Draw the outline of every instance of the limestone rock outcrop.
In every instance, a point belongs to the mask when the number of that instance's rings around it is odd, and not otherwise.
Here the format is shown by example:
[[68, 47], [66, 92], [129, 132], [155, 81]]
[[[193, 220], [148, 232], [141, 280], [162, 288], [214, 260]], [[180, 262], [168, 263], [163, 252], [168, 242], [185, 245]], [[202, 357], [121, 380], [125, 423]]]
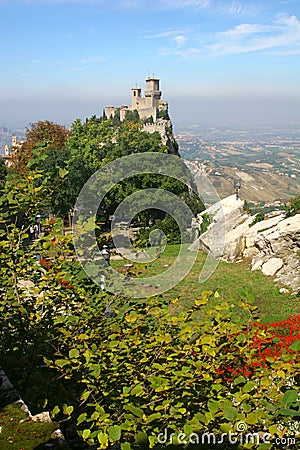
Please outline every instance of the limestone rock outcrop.
[[[290, 287], [294, 291], [300, 291], [300, 213], [294, 216], [287, 218], [282, 218], [273, 226], [265, 229], [256, 235], [253, 244], [259, 251], [257, 255], [252, 261], [252, 269], [261, 268], [264, 274], [276, 275], [276, 280]], [[268, 272], [273, 262], [273, 271]], [[271, 261], [267, 266], [268, 261]], [[268, 220], [263, 222], [268, 222]]]
[[220, 258], [232, 262], [236, 260], [241, 254], [244, 248], [244, 241], [243, 237], [254, 218], [244, 211], [244, 202], [232, 195], [211, 206], [200, 214], [199, 218], [209, 217], [211, 222], [206, 232], [199, 236], [199, 247], [216, 258]]
[[200, 224], [204, 218], [210, 217], [210, 224], [207, 229], [189, 249], [195, 250], [199, 247], [212, 256], [232, 263], [240, 258], [250, 258], [252, 265], [252, 270], [261, 270], [266, 276], [276, 276], [276, 280], [287, 286], [295, 292], [300, 290], [300, 214], [286, 218], [283, 214], [262, 221], [252, 225], [254, 218], [244, 211], [244, 202], [233, 195], [218, 202], [201, 213], [198, 217]]

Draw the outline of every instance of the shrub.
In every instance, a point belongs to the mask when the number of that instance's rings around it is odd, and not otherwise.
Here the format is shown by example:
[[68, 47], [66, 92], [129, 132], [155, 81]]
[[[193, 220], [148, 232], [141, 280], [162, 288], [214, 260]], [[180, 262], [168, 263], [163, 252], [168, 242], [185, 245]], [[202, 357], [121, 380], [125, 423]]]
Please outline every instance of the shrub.
[[[126, 450], [135, 446], [164, 448], [172, 443], [178, 443], [181, 431], [188, 436], [192, 434], [214, 433], [218, 436], [222, 433], [236, 433], [241, 436], [238, 424], [243, 423], [250, 433], [268, 433], [274, 437], [283, 435], [279, 423], [283, 428], [295, 417], [299, 416], [298, 389], [294, 376], [300, 370], [298, 346], [284, 348], [280, 360], [266, 355], [267, 364], [259, 366], [253, 365], [248, 372], [232, 371], [229, 378], [223, 369], [229, 366], [242, 368], [259, 355], [255, 346], [259, 326], [252, 327], [252, 315], [256, 311], [242, 300], [237, 306], [220, 299], [217, 293], [203, 292], [202, 296], [189, 311], [175, 315], [156, 298], [134, 305], [118, 304], [121, 312], [115, 311], [117, 316], [108, 319], [100, 312], [95, 314], [95, 308], [87, 305], [74, 316], [64, 319], [63, 328], [59, 338], [60, 346], [56, 359], [45, 361], [77, 386], [79, 399], [76, 409], [78, 432], [88, 444], [98, 443], [98, 448], [107, 448], [117, 442]], [[158, 437], [165, 429], [171, 438], [159, 446]], [[170, 306], [176, 309], [176, 299]], [[274, 448], [271, 443], [267, 448]]]

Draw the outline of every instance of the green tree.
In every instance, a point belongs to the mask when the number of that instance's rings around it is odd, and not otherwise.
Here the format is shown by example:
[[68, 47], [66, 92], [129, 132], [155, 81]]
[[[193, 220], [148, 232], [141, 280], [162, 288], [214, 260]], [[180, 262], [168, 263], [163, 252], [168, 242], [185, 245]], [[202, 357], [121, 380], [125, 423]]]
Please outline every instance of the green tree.
[[66, 127], [46, 120], [47, 121], [40, 121], [31, 125], [32, 126], [26, 130], [26, 138], [22, 145], [13, 153], [13, 170], [21, 174], [28, 170], [28, 164], [37, 148], [38, 149], [44, 153], [51, 149], [61, 150], [65, 148], [66, 140], [69, 134], [69, 132]]
[[291, 199], [290, 205], [287, 210], [287, 216], [289, 217], [293, 216], [297, 214], [300, 214], [300, 196], [298, 196]]
[[4, 160], [1, 157], [0, 160], [0, 189], [2, 189], [5, 183], [5, 181], [7, 174], [7, 167]]

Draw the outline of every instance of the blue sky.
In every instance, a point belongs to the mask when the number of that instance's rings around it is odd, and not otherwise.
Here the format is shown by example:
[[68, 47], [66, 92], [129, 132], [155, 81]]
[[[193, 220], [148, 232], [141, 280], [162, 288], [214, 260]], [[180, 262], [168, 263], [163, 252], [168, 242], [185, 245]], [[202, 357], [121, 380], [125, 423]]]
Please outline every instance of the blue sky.
[[274, 125], [300, 121], [300, 1], [286, 0], [151, 0], [0, 0], [0, 124], [23, 124], [46, 119], [68, 124], [78, 117], [101, 115], [104, 105], [130, 104], [130, 89], [138, 83], [143, 89], [145, 77], [154, 74], [160, 78], [163, 98], [169, 101], [170, 114], [175, 123], [195, 123], [219, 126], [226, 123], [241, 125]]

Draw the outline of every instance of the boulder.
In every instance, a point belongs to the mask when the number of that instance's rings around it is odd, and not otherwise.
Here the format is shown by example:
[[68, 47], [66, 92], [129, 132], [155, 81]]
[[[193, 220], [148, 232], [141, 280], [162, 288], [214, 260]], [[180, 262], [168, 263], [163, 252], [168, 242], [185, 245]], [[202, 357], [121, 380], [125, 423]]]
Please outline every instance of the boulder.
[[255, 246], [255, 241], [257, 238], [258, 234], [268, 230], [272, 228], [278, 224], [278, 223], [284, 219], [284, 215], [280, 215], [275, 217], [258, 222], [249, 228], [245, 234], [245, 246], [246, 248], [250, 248]]
[[262, 264], [262, 268], [261, 269], [264, 274], [268, 276], [272, 276], [276, 274], [276, 272], [282, 268], [283, 264], [283, 260], [280, 258], [271, 258]]
[[228, 261], [233, 261], [240, 256], [244, 248], [244, 240], [243, 236], [253, 219], [244, 210], [244, 201], [237, 199], [235, 195], [232, 195], [218, 202], [202, 212], [199, 216], [202, 217], [205, 215], [210, 217], [211, 222], [206, 232], [201, 235], [199, 239], [199, 244], [201, 248], [215, 258], [221, 258]]
[[242, 254], [242, 255], [244, 258], [248, 258], [252, 259], [258, 255], [259, 254], [259, 250], [255, 247], [251, 247], [249, 248], [245, 248]]
[[[277, 264], [280, 264], [279, 260], [282, 261], [281, 267], [277, 268], [273, 275], [276, 273], [276, 280], [290, 287], [295, 291], [299, 291], [300, 287], [300, 260], [299, 256], [300, 252], [300, 214], [281, 220], [274, 226], [257, 234], [254, 244], [260, 251], [260, 256], [264, 263], [262, 269], [265, 265], [264, 274], [266, 270], [269, 275], [269, 265], [265, 266], [266, 262], [271, 259], [278, 259]], [[257, 266], [257, 256], [252, 262], [252, 268], [254, 271], [254, 266]]]
[[264, 260], [260, 257], [258, 258], [257, 259], [252, 261], [252, 271], [253, 271], [257, 270], [261, 268], [264, 262]]

